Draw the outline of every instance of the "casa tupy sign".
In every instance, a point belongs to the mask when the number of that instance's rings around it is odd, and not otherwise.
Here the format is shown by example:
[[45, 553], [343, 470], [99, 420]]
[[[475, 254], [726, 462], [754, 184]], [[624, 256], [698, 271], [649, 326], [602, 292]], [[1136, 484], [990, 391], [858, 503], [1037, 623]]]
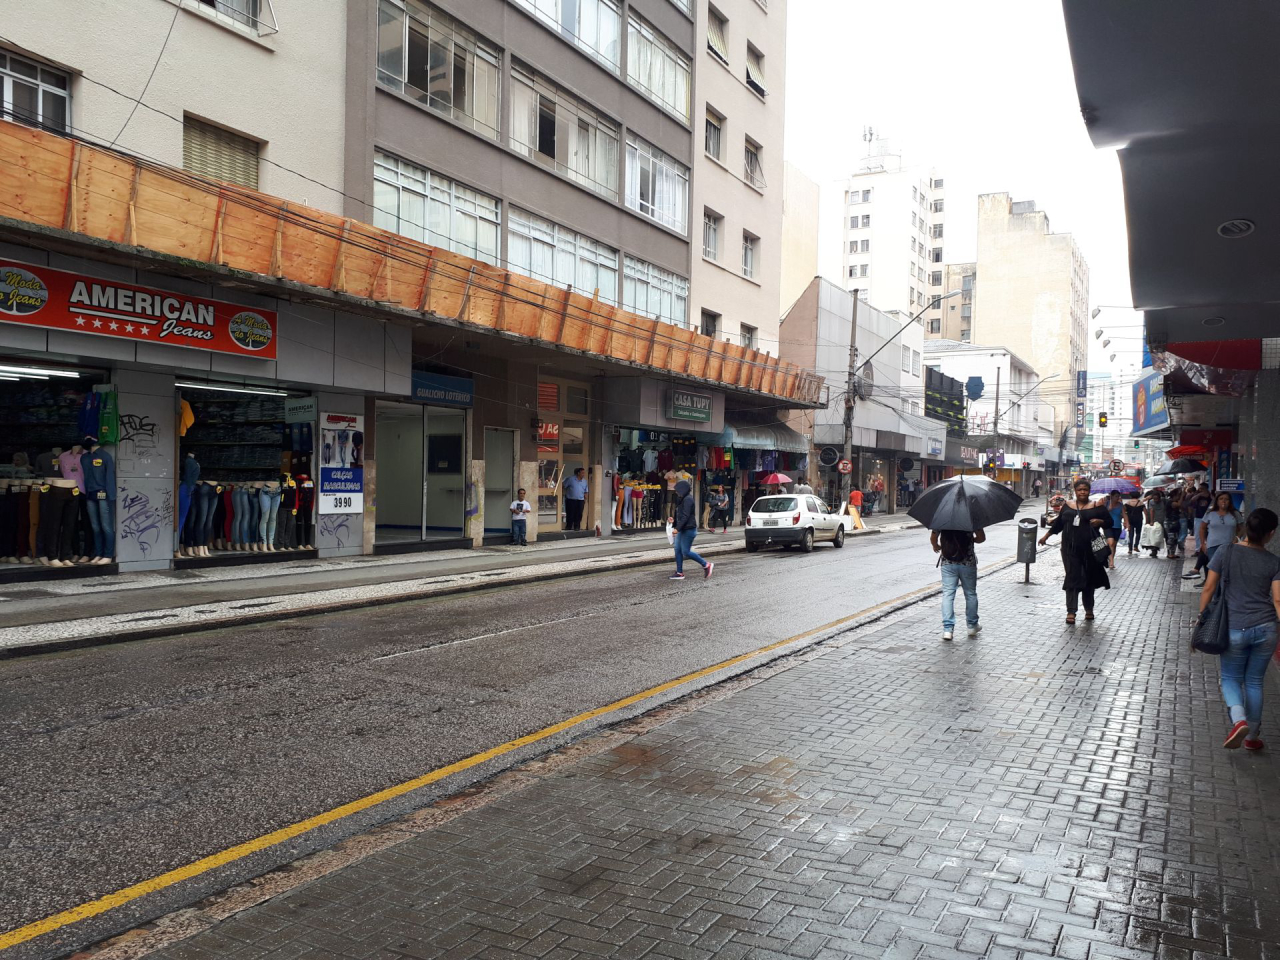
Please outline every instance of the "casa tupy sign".
[[143, 342], [149, 342], [265, 359], [277, 359], [277, 313], [150, 288], [115, 282], [44, 267], [0, 260], [0, 321]]

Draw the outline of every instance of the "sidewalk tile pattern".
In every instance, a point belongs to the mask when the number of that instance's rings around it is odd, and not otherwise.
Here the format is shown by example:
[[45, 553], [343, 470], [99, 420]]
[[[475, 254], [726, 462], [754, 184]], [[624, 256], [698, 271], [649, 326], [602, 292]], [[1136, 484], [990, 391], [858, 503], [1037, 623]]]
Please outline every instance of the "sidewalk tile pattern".
[[699, 960], [879, 958], [949, 960], [1059, 957], [1187, 960], [1280, 958], [1280, 822], [1276, 756], [1221, 749], [1224, 726], [1214, 661], [1187, 651], [1184, 624], [1190, 609], [1178, 596], [1180, 564], [1124, 557], [1112, 591], [1100, 595], [1096, 624], [1065, 627], [1056, 558], [1042, 554], [1033, 585], [1023, 586], [1021, 566], [981, 581], [985, 632], [944, 645], [935, 602], [854, 641], [433, 830], [242, 914], [158, 954], [170, 960], [322, 958], [591, 958]]

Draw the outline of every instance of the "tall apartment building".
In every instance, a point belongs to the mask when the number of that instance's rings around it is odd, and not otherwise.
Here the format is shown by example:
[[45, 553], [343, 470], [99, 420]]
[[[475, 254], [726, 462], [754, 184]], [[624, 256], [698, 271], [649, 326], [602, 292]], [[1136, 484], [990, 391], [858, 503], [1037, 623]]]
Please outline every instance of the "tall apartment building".
[[[1104, 462], [1116, 457], [1131, 460], [1133, 446], [1130, 434], [1132, 425], [1130, 384], [1119, 381], [1110, 372], [1090, 373], [1087, 379], [1087, 395], [1085, 413], [1085, 434], [1080, 446], [1080, 456], [1083, 462]], [[1107, 425], [1103, 427], [1100, 420], [1100, 414], [1107, 414]]]
[[902, 156], [892, 153], [884, 141], [875, 140], [870, 155], [861, 160], [856, 173], [824, 188], [822, 219], [822, 275], [838, 279], [846, 290], [859, 289], [861, 297], [882, 310], [897, 311], [911, 315], [921, 313], [926, 330], [943, 315], [936, 298], [947, 291], [944, 285], [944, 230], [945, 210], [944, 179], [903, 163]]
[[973, 316], [977, 273], [977, 263], [947, 264], [944, 271], [943, 292], [959, 290], [960, 295], [942, 302], [938, 317], [926, 323], [926, 338], [968, 342], [972, 341]]
[[781, 276], [779, 316], [784, 316], [819, 273], [819, 221], [821, 190], [818, 184], [792, 163], [784, 161], [783, 204], [783, 217], [780, 247], [781, 261]]
[[974, 288], [972, 343], [1004, 346], [1025, 358], [1041, 376], [1054, 378], [1048, 391], [1055, 395], [1055, 419], [1058, 424], [1075, 423], [1075, 401], [1073, 387], [1077, 371], [1086, 367], [1089, 281], [1088, 267], [1071, 235], [1051, 233], [1048, 216], [1031, 201], [1014, 202], [1008, 193], [980, 195], [977, 226], [977, 266], [982, 282]]
[[[696, 0], [696, 18], [694, 126], [703, 133], [702, 150], [694, 149], [692, 210], [702, 221], [702, 248], [693, 250], [690, 315], [705, 335], [778, 353], [779, 295], [782, 257], [784, 93], [787, 1]], [[686, 8], [690, 0], [668, 0]]]

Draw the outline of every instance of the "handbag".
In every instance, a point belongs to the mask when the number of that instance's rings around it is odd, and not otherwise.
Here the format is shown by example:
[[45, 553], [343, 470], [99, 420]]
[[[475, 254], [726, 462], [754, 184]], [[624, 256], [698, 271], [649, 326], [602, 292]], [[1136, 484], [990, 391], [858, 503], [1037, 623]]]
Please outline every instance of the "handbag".
[[1199, 617], [1193, 629], [1191, 641], [1192, 649], [1209, 655], [1220, 655], [1226, 652], [1229, 646], [1229, 619], [1226, 607], [1225, 594], [1227, 584], [1231, 548], [1228, 544], [1223, 550], [1225, 554], [1222, 566], [1222, 575], [1211, 599]]
[[1111, 549], [1104, 534], [1100, 530], [1090, 543], [1090, 548], [1095, 560], [1100, 563], [1107, 564], [1110, 559]]
[[1146, 525], [1141, 536], [1141, 546], [1145, 548], [1149, 548], [1162, 546], [1164, 542], [1164, 527], [1160, 522], [1156, 521]]

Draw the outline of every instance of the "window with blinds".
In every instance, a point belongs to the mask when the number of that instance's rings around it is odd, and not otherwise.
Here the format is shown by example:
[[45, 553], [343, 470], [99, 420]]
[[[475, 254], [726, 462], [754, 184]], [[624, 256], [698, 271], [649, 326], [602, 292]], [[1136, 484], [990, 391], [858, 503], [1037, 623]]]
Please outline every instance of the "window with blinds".
[[762, 96], [767, 94], [763, 64], [763, 55], [758, 51], [749, 47], [747, 52], [746, 75], [746, 81], [749, 87]]
[[259, 146], [257, 142], [188, 116], [183, 120], [183, 168], [191, 173], [232, 183], [257, 190], [259, 182]]
[[713, 10], [709, 11], [707, 44], [709, 51], [727, 65], [729, 64], [728, 46], [726, 36], [726, 20]]

